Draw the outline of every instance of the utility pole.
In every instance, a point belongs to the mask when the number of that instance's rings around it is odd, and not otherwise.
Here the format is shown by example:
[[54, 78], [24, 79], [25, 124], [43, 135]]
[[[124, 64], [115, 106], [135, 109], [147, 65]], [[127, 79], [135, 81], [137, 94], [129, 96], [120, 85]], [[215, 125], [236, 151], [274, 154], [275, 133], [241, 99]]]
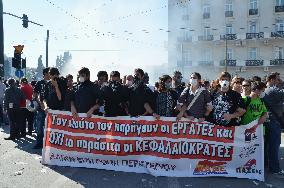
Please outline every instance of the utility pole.
[[3, 77], [4, 77], [4, 36], [3, 21], [3, 4], [2, 0], [0, 0], [0, 76]]
[[46, 43], [46, 69], [48, 66], [48, 50], [49, 36], [49, 30], [47, 30], [47, 34]]
[[225, 54], [226, 52], [225, 57], [225, 72], [229, 71], [228, 70], [228, 37], [226, 36], [228, 36], [226, 33], [225, 38], [225, 49], [226, 47]]

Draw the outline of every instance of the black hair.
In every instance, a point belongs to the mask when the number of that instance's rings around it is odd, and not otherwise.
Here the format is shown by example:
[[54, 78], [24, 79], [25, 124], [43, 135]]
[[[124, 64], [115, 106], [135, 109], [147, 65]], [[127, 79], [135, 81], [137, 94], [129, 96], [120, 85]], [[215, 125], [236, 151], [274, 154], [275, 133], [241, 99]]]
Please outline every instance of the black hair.
[[278, 75], [276, 74], [271, 74], [267, 77], [267, 81], [269, 81], [276, 80]]
[[84, 67], [82, 67], [78, 72], [79, 75], [83, 75], [90, 76], [90, 70], [88, 68]]
[[229, 78], [230, 81], [231, 79], [231, 74], [228, 72], [222, 72], [219, 77], [220, 81], [222, 77], [223, 78]]
[[136, 72], [139, 73], [142, 77], [146, 74], [144, 72], [141, 68], [136, 68], [138, 69], [135, 69], [135, 74]]
[[28, 82], [27, 78], [22, 78], [21, 81], [21, 83], [23, 83], [27, 84]]
[[110, 76], [115, 77], [119, 77], [120, 79], [120, 73], [117, 71], [112, 71], [110, 75]]
[[49, 74], [53, 76], [58, 75], [60, 75], [59, 70], [57, 68], [53, 67], [49, 69]]
[[192, 75], [196, 75], [199, 81], [200, 79], [201, 81], [201, 74], [197, 72], [193, 72]]
[[66, 79], [73, 79], [73, 76], [70, 74], [69, 73], [66, 77]]
[[251, 85], [251, 90], [253, 91], [257, 90], [261, 90], [265, 88], [266, 88], [266, 87], [265, 83], [256, 81], [257, 82], [252, 82]]
[[11, 86], [15, 85], [16, 83], [15, 79], [11, 78], [8, 80], [8, 85]]
[[99, 71], [97, 75], [97, 78], [102, 77], [106, 77], [108, 81], [108, 73], [105, 71]]
[[45, 75], [49, 73], [50, 68], [48, 67], [46, 68], [44, 68], [43, 71], [43, 75]]

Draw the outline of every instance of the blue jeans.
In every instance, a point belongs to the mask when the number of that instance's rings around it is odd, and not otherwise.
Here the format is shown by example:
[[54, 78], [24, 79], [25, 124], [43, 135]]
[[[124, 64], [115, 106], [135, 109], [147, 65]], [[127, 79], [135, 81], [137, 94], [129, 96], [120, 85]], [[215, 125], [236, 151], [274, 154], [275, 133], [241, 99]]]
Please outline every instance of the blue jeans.
[[44, 129], [45, 125], [45, 119], [46, 115], [45, 111], [39, 110], [41, 111], [37, 111], [36, 120], [36, 128], [37, 132], [36, 145], [43, 146]]
[[280, 123], [275, 116], [271, 115], [269, 118], [270, 120], [270, 124], [268, 127], [269, 131], [268, 150], [269, 159], [268, 160], [269, 164], [269, 168], [272, 173], [279, 172], [280, 170], [279, 157], [279, 153], [281, 141], [281, 125]]

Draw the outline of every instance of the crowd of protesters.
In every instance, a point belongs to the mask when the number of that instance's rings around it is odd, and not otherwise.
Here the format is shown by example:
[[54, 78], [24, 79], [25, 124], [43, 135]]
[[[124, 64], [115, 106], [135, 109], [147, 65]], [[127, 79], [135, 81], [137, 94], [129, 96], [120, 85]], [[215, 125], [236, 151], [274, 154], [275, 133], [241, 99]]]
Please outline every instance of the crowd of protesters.
[[154, 86], [149, 85], [149, 76], [141, 69], [135, 69], [134, 74], [122, 77], [118, 71], [112, 71], [109, 76], [106, 71], [98, 72], [96, 82], [91, 82], [90, 77], [90, 72], [88, 68], [82, 68], [78, 71], [77, 80], [74, 82], [72, 74], [62, 78], [57, 68], [45, 68], [43, 72], [43, 77], [42, 81], [28, 83], [27, 79], [23, 78], [18, 82], [11, 78], [4, 84], [1, 80], [0, 87], [0, 98], [3, 102], [0, 119], [1, 123], [5, 123], [5, 115], [7, 114], [10, 127], [10, 136], [5, 140], [13, 140], [26, 137], [26, 133], [31, 136], [35, 128], [37, 139], [34, 148], [38, 149], [43, 147], [43, 137], [46, 113], [48, 109], [72, 112], [73, 117], [78, 117], [78, 113], [86, 113], [88, 118], [94, 115], [110, 117], [117, 116], [152, 116], [158, 119], [162, 117], [176, 117], [177, 121], [183, 118], [202, 122], [207, 121], [222, 126], [239, 126], [248, 124], [253, 121], [258, 120], [258, 124], [264, 124], [265, 130], [265, 140], [267, 151], [267, 165], [272, 173], [284, 175], [279, 165], [279, 153], [281, 141], [281, 129], [283, 129], [284, 95], [284, 85], [278, 73], [271, 73], [264, 80], [256, 76], [247, 80], [237, 76], [232, 78], [228, 72], [222, 72], [217, 79], [211, 82], [202, 80], [201, 74], [195, 72], [190, 75], [189, 83], [182, 83], [182, 73], [177, 71], [172, 75], [162, 75]]

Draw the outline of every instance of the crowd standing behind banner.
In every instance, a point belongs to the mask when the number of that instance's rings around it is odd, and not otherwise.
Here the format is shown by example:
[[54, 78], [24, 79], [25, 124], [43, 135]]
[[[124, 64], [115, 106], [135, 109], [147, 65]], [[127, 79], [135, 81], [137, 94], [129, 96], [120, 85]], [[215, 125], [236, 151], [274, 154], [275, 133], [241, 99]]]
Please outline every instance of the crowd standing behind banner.
[[84, 67], [78, 71], [77, 82], [73, 82], [73, 75], [61, 77], [57, 68], [44, 68], [42, 81], [29, 83], [25, 77], [19, 83], [13, 79], [0, 83], [0, 98], [3, 102], [0, 107], [5, 112], [0, 114], [1, 125], [5, 124], [5, 114], [7, 114], [10, 127], [10, 136], [5, 140], [13, 140], [26, 137], [26, 122], [28, 122], [28, 134], [31, 135], [34, 128], [37, 135], [35, 149], [43, 148], [43, 139], [46, 113], [48, 109], [72, 112], [73, 117], [78, 117], [78, 113], [86, 113], [88, 118], [94, 115], [109, 117], [122, 116], [154, 116], [157, 120], [161, 117], [176, 117], [177, 121], [183, 117], [191, 120], [208, 121], [221, 126], [238, 126], [247, 124], [259, 118], [258, 124], [265, 124], [265, 164], [272, 174], [284, 175], [279, 165], [279, 152], [281, 141], [281, 131], [284, 125], [283, 120], [284, 84], [280, 77], [279, 73], [271, 73], [264, 82], [256, 76], [249, 80], [238, 77], [231, 78], [229, 72], [222, 72], [218, 79], [211, 81], [202, 81], [201, 75], [196, 72], [191, 74], [188, 85], [182, 82], [182, 74], [178, 71], [174, 72], [173, 76], [165, 75], [161, 76], [154, 86], [149, 85], [149, 76], [141, 69], [135, 69], [134, 75], [126, 75], [122, 80], [119, 71], [112, 71], [109, 77], [107, 71], [99, 71], [96, 82], [90, 81], [90, 70]]

